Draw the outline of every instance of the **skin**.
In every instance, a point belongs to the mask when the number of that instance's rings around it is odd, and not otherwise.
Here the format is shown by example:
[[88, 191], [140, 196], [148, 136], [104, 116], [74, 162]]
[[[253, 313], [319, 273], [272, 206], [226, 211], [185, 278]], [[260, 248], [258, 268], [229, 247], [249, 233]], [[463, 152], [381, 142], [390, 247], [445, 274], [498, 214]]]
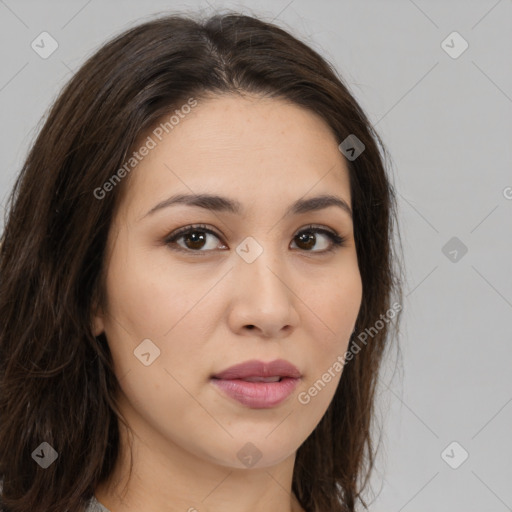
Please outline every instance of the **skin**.
[[[345, 353], [361, 305], [362, 288], [350, 214], [338, 207], [283, 217], [286, 208], [295, 200], [325, 194], [337, 195], [351, 205], [348, 169], [335, 137], [321, 116], [279, 99], [228, 95], [202, 100], [133, 170], [111, 228], [107, 251], [106, 308], [95, 311], [94, 334], [106, 333], [121, 391], [117, 401], [134, 434], [134, 470], [126, 494], [122, 494], [129, 467], [127, 436], [121, 422], [122, 454], [111, 477], [96, 489], [96, 498], [113, 512], [146, 511], [298, 512], [302, 510], [291, 491], [296, 451], [321, 420], [334, 395], [341, 371], [305, 406], [297, 400], [299, 393], [306, 391]], [[247, 407], [225, 396], [210, 380], [211, 375], [251, 358], [267, 362], [280, 358], [288, 360], [302, 372], [301, 381], [291, 396], [274, 408], [258, 409]], [[240, 215], [184, 205], [167, 207], [145, 216], [155, 205], [177, 193], [212, 193], [241, 201], [245, 211]], [[209, 226], [217, 235], [206, 234], [202, 244], [183, 237], [173, 245], [189, 252], [178, 252], [164, 242], [168, 235], [180, 228], [200, 223]], [[346, 236], [344, 245], [324, 253], [332, 244], [327, 236], [316, 232], [310, 245], [296, 236], [311, 223]], [[160, 349], [160, 355], [147, 367], [133, 353], [143, 339], [149, 339]], [[235, 250], [250, 235], [264, 250], [250, 265]], [[255, 466], [246, 467], [236, 455], [250, 441], [262, 456]]]

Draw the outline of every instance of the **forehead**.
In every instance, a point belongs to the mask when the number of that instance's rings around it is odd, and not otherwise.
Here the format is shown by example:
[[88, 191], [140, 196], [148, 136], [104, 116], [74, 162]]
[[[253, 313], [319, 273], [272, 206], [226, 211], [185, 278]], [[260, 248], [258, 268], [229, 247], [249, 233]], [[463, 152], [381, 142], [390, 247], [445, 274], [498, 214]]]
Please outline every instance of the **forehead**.
[[255, 198], [263, 196], [266, 202], [282, 202], [287, 204], [301, 196], [334, 193], [341, 196], [350, 205], [350, 191], [348, 170], [345, 159], [338, 148], [338, 141], [325, 121], [315, 113], [280, 99], [274, 99], [246, 96], [225, 95], [198, 101], [197, 105], [188, 114], [180, 116], [179, 122], [159, 139], [149, 130], [138, 143], [142, 146], [149, 136], [153, 139], [154, 146], [131, 173], [127, 193], [127, 205], [140, 210], [175, 193], [213, 193], [237, 198], [241, 202], [254, 203]]

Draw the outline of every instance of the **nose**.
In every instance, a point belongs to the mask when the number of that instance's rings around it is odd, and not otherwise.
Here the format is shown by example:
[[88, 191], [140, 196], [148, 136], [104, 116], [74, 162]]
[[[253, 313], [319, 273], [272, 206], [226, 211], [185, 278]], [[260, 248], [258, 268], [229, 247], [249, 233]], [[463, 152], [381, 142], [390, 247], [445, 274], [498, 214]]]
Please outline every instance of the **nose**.
[[290, 335], [299, 323], [299, 315], [297, 309], [297, 303], [301, 301], [297, 296], [297, 289], [300, 284], [286, 265], [282, 257], [272, 254], [270, 250], [264, 250], [251, 264], [237, 256], [231, 275], [233, 286], [232, 300], [229, 311], [229, 321], [232, 331], [242, 335], [253, 335], [257, 334], [265, 338], [281, 338]]

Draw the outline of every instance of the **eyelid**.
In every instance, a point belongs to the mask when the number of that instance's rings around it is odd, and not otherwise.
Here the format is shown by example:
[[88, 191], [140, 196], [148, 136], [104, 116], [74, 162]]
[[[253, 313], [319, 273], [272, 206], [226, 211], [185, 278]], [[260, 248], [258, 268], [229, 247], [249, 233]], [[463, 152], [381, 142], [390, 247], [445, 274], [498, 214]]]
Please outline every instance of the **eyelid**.
[[173, 242], [179, 237], [195, 230], [204, 232], [212, 234], [221, 240], [222, 236], [218, 234], [206, 225], [202, 224], [194, 224], [187, 226], [178, 229], [165, 237], [164, 242], [169, 243]]

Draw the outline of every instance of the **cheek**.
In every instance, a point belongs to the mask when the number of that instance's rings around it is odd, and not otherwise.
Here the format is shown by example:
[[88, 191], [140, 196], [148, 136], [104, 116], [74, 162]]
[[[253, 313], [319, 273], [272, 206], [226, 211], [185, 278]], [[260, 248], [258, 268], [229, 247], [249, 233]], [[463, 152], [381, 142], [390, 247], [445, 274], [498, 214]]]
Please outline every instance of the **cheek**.
[[309, 359], [308, 364], [311, 370], [304, 385], [303, 390], [313, 385], [318, 381], [318, 396], [312, 391], [315, 398], [310, 400], [320, 407], [327, 406], [341, 377], [343, 369], [339, 362], [346, 352], [360, 308], [362, 299], [362, 282], [357, 266], [354, 271], [340, 272], [335, 279], [326, 280], [315, 288], [314, 293], [304, 297], [305, 309], [309, 309], [308, 316], [311, 320], [309, 324], [310, 334], [309, 338], [315, 346], [308, 348]]
[[161, 257], [156, 258], [144, 253], [131, 250], [130, 257], [123, 258], [119, 256], [121, 252], [121, 246], [111, 262], [107, 285], [111, 316], [130, 332], [139, 337], [160, 339], [181, 322], [200, 300], [205, 291], [201, 281], [188, 279], [183, 274], [179, 266], [165, 265]]
[[[185, 272], [180, 265], [169, 265], [168, 260], [162, 260], [162, 255], [153, 251], [153, 255], [131, 250], [131, 258], [118, 256], [124, 253], [120, 250], [111, 260], [107, 285], [109, 291], [110, 317], [106, 323], [107, 337], [114, 357], [119, 367], [119, 374], [141, 370], [141, 364], [134, 356], [134, 352], [144, 340], [149, 339], [160, 352], [154, 362], [146, 369], [165, 368], [177, 379], [190, 387], [197, 384], [197, 377], [193, 379], [189, 370], [191, 363], [200, 368], [209, 366], [205, 350], [214, 325], [221, 313], [222, 307], [214, 286], [218, 278], [199, 271], [198, 266]], [[157, 387], [170, 379], [169, 373], [157, 374], [152, 370], [150, 379]], [[140, 379], [148, 379], [141, 374]]]
[[310, 323], [310, 329], [315, 329], [316, 333], [311, 333], [311, 339], [319, 338], [326, 348], [339, 346], [340, 340], [348, 339], [353, 330], [355, 322], [361, 306], [362, 298], [362, 283], [360, 274], [357, 266], [352, 266], [328, 273], [309, 287], [310, 293], [303, 292], [299, 294], [306, 308], [310, 309], [309, 316], [315, 320]]
[[[208, 309], [199, 303], [210, 287], [205, 283], [184, 278], [179, 268], [163, 265], [156, 259], [151, 260], [149, 255], [126, 250], [119, 244], [118, 249], [111, 259], [107, 282], [109, 309], [106, 325], [107, 336], [122, 391], [133, 407], [141, 411], [156, 425], [159, 421], [170, 424], [177, 410], [183, 419], [194, 410], [194, 402], [184, 389], [193, 389], [197, 383], [189, 369], [191, 364], [202, 365], [201, 338], [193, 335], [201, 330], [202, 326], [200, 322], [208, 319]], [[149, 360], [154, 360], [147, 366], [136, 357], [146, 351], [150, 352]], [[144, 351], [139, 349], [143, 340], [152, 340], [144, 345]]]

